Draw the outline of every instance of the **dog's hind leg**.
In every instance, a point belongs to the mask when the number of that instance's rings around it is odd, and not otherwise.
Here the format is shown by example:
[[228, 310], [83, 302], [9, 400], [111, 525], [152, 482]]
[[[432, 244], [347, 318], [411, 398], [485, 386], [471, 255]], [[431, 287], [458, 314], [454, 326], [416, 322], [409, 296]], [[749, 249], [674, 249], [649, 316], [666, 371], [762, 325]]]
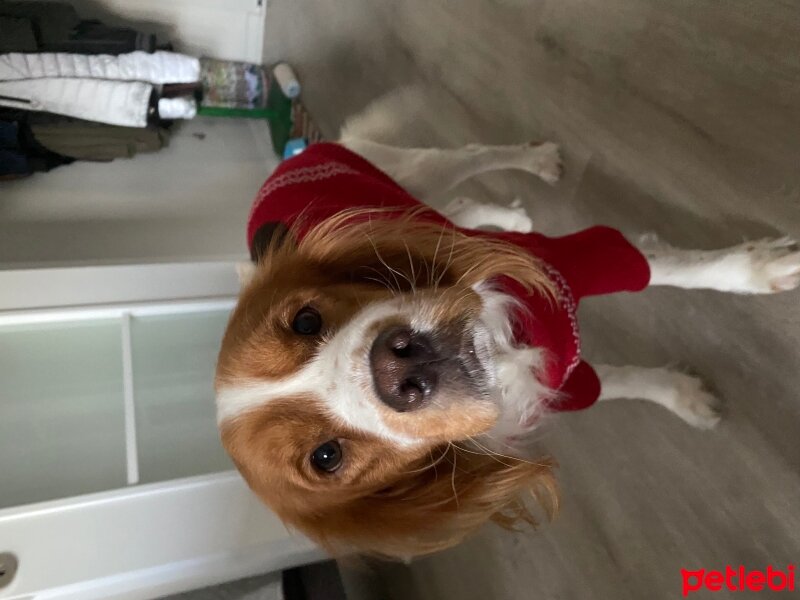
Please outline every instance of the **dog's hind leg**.
[[457, 197], [448, 203], [444, 208], [438, 210], [458, 227], [473, 229], [478, 229], [484, 227], [492, 227], [505, 231], [528, 233], [533, 230], [533, 222], [517, 198], [509, 206], [505, 206], [493, 203], [480, 202], [468, 197]]
[[601, 382], [600, 400], [623, 399], [640, 399], [653, 402], [667, 409], [692, 426], [703, 429], [713, 428], [721, 419], [717, 409], [718, 401], [705, 387], [701, 379], [677, 370], [665, 368], [649, 368], [629, 366], [594, 365]]
[[390, 176], [414, 196], [424, 201], [434, 200], [460, 183], [476, 175], [492, 171], [509, 169], [522, 170], [535, 175], [552, 185], [561, 177], [562, 163], [557, 144], [552, 143], [493, 146], [474, 144], [455, 149], [423, 148], [399, 148], [359, 138], [350, 138], [346, 136], [339, 140], [341, 144], [371, 162]]
[[708, 289], [741, 294], [769, 294], [792, 290], [800, 286], [800, 251], [796, 242], [790, 238], [766, 239], [746, 243], [723, 249], [710, 251], [677, 249], [659, 240], [652, 234], [639, 240], [638, 247], [645, 254], [651, 269], [651, 285], [673, 286], [688, 289]]

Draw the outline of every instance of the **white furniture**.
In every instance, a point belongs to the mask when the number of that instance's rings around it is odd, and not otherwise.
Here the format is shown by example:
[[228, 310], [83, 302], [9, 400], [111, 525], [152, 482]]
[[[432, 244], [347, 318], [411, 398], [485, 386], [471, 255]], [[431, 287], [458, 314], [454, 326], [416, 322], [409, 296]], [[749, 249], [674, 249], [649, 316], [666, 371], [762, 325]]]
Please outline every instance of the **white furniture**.
[[[8, 182], [3, 191], [3, 221], [0, 225], [0, 429], [0, 599], [146, 599], [309, 562], [322, 556], [308, 541], [292, 535], [253, 497], [222, 451], [216, 433], [211, 383], [218, 342], [238, 288], [234, 265], [223, 261], [244, 250], [244, 224], [254, 192], [275, 165], [265, 122], [198, 118], [184, 125], [164, 151], [106, 165], [80, 164], [26, 181]], [[154, 26], [187, 54], [261, 63], [266, 0], [72, 0], [82, 17]], [[13, 553], [19, 562], [11, 584], [3, 584], [3, 552]], [[123, 262], [192, 261], [210, 259], [218, 262], [89, 266]]]
[[13, 553], [19, 564], [11, 584], [0, 588], [1, 600], [125, 598], [141, 600], [316, 560], [322, 556], [308, 541], [293, 535], [253, 496], [232, 466], [219, 444], [214, 418], [213, 371], [219, 343], [238, 285], [232, 262], [155, 264], [0, 271], [0, 553]]
[[18, 556], [19, 566], [14, 581], [0, 592], [2, 600], [106, 600], [144, 600], [319, 560], [323, 556], [309, 542], [291, 535], [253, 496], [236, 473], [228, 472], [127, 488], [61, 500], [0, 510], [0, 545]]

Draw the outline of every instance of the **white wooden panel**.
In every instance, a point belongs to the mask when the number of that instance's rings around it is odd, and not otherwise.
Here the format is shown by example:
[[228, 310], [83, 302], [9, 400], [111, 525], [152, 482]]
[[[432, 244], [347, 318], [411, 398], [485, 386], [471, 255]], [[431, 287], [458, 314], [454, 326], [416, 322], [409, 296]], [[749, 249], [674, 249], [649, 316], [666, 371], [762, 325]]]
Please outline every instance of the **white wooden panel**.
[[228, 472], [213, 475], [142, 486], [70, 499], [0, 510], [0, 541], [4, 551], [14, 552], [20, 561], [17, 577], [10, 587], [0, 590], [0, 600], [17, 600], [34, 596], [39, 600], [144, 600], [241, 577], [245, 577], [320, 559], [322, 553], [305, 539], [291, 534], [265, 506], [259, 502], [236, 473]]
[[22, 311], [45, 308], [136, 303], [183, 299], [229, 298], [238, 294], [239, 285], [234, 262], [192, 263], [102, 266], [15, 270], [0, 270], [0, 311]]

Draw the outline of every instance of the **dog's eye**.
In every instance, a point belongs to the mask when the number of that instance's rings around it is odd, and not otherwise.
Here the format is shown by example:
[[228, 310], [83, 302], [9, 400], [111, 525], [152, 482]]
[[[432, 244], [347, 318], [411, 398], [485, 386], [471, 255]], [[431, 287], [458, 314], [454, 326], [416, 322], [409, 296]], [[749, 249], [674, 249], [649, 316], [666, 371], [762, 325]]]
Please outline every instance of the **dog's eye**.
[[314, 467], [319, 470], [327, 473], [331, 473], [338, 469], [342, 462], [343, 456], [340, 444], [336, 440], [331, 440], [315, 449], [311, 456], [311, 462]]
[[319, 333], [322, 327], [322, 319], [319, 313], [311, 307], [303, 307], [295, 316], [292, 323], [292, 330], [301, 335], [315, 335]]

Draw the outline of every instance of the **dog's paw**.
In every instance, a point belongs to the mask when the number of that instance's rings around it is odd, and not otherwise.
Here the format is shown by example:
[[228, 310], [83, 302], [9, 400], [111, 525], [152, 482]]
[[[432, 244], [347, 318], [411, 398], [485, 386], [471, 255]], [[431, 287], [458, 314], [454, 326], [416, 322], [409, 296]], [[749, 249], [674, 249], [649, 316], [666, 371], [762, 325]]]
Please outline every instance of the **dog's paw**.
[[645, 232], [647, 233], [640, 234], [636, 240], [636, 246], [645, 254], [653, 255], [657, 252], [670, 247], [664, 242], [663, 242], [657, 234], [653, 232]]
[[507, 209], [509, 212], [509, 217], [506, 230], [521, 233], [529, 233], [533, 231], [533, 222], [523, 206], [520, 198], [515, 198], [510, 204]]
[[675, 395], [670, 407], [671, 411], [687, 423], [696, 428], [705, 430], [714, 428], [721, 419], [718, 400], [707, 388], [701, 378], [686, 373], [674, 373]]
[[796, 241], [788, 237], [773, 239], [765, 239], [744, 244], [742, 248], [746, 254], [749, 265], [750, 274], [748, 291], [752, 293], [770, 294], [793, 290], [800, 285], [800, 250]]
[[531, 145], [532, 161], [530, 165], [530, 171], [549, 184], [554, 185], [560, 180], [563, 174], [563, 162], [560, 151], [559, 146], [552, 142], [546, 142], [535, 145]]
[[518, 199], [512, 202], [510, 206], [504, 206], [492, 203], [483, 203], [467, 197], [457, 197], [449, 202], [441, 212], [459, 227], [476, 229], [488, 227], [497, 228], [504, 231], [527, 233], [533, 231], [533, 223]]

